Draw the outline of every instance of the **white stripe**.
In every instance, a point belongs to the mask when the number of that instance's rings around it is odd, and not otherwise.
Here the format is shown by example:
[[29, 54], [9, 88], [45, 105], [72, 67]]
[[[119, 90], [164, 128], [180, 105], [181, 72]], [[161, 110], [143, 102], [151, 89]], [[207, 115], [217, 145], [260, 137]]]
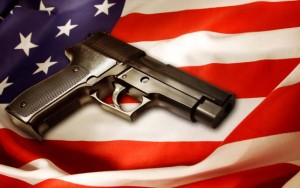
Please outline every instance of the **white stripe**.
[[300, 154], [299, 146], [300, 138], [300, 132], [288, 133], [246, 140], [227, 144], [220, 147], [204, 160], [193, 166], [179, 166], [160, 168], [133, 170], [127, 170], [83, 173], [81, 174], [68, 175], [62, 171], [52, 163], [44, 159], [39, 159], [43, 165], [33, 165], [34, 161], [26, 165], [32, 169], [18, 169], [2, 165], [0, 165], [0, 173], [29, 183], [34, 184], [49, 178], [55, 178], [73, 183], [91, 186], [135, 186], [158, 187], [174, 187], [194, 182], [222, 176], [250, 169], [276, 164], [285, 163], [291, 161], [300, 160]]
[[[126, 2], [122, 13], [122, 17], [123, 16], [127, 15], [131, 13], [154, 14], [155, 13], [172, 12], [184, 10], [189, 10], [200, 9], [211, 8], [231, 6], [241, 5], [256, 2], [260, 2], [262, 1], [254, 0], [208, 0], [210, 1], [204, 0], [183, 0], [185, 1], [179, 0], [150, 0], [152, 1], [146, 0], [131, 0]], [[291, 0], [266, 0], [262, 2], [276, 2], [293, 1]]]
[[39, 183], [40, 181], [51, 178], [55, 178], [68, 175], [69, 174], [60, 169], [56, 166], [50, 161], [46, 159], [41, 159], [41, 158], [30, 162], [19, 168], [15, 168], [8, 166], [0, 164], [0, 174], [17, 179], [19, 179], [28, 183], [33, 184]]
[[299, 63], [297, 67], [281, 82], [276, 88], [277, 90], [277, 88], [286, 86], [295, 84], [299, 82], [300, 82], [300, 60]]
[[299, 188], [300, 182], [300, 172], [297, 173], [297, 174], [284, 185], [283, 188]]
[[[51, 131], [46, 134], [45, 139], [50, 140], [74, 140], [97, 141], [122, 140], [155, 141], [223, 141], [232, 130], [265, 98], [252, 98], [250, 99], [238, 99], [233, 111], [230, 114], [222, 123], [218, 129], [213, 129], [200, 123], [193, 123], [169, 112], [163, 109], [153, 109], [148, 111], [134, 123], [129, 122], [101, 109], [99, 105], [95, 104], [85, 107], [80, 111], [77, 112], [60, 124], [51, 129]], [[2, 121], [2, 126], [11, 129], [24, 136], [26, 136], [11, 123], [8, 117], [5, 113], [1, 113], [3, 118], [1, 118], [0, 127]], [[2, 112], [4, 107], [0, 107]], [[127, 106], [131, 106], [129, 103]]]
[[300, 57], [300, 42], [294, 39], [300, 38], [300, 27], [284, 29], [259, 32], [253, 32], [238, 34], [223, 34], [212, 32], [203, 31], [186, 34], [174, 39], [164, 40], [152, 42], [143, 42], [131, 43], [135, 46], [145, 50], [147, 54], [165, 63], [171, 64], [175, 66], [185, 66], [202, 65], [210, 63], [223, 63], [248, 62], [266, 59], [278, 59], [295, 58]]
[[291, 164], [296, 165], [300, 167], [300, 160], [296, 160], [298, 161], [294, 161], [288, 162]]

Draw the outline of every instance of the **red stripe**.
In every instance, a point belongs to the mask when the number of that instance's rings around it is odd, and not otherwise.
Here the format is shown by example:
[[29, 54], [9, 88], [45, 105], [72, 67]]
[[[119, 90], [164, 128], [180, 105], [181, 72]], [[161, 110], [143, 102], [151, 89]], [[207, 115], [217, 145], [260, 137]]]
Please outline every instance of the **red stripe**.
[[275, 165], [258, 168], [232, 174], [198, 182], [183, 186], [180, 188], [191, 188], [195, 187], [200, 188], [207, 188], [216, 187], [220, 188], [237, 187], [241, 187], [245, 188], [250, 187], [281, 187], [290, 179], [300, 171], [300, 167], [294, 165], [288, 164], [277, 164]]
[[265, 2], [259, 2], [243, 5], [227, 7], [203, 9], [197, 10], [189, 10], [176, 12], [152, 14], [145, 14], [135, 13], [122, 17], [116, 25], [111, 34], [127, 42], [150, 41], [174, 38], [181, 35], [197, 31], [211, 31], [230, 34], [235, 33], [249, 32], [270, 30], [294, 27], [300, 26], [299, 18], [300, 2], [298, 1], [294, 1], [290, 2], [279, 2], [275, 3]]
[[62, 188], [60, 187], [73, 188], [109, 188], [113, 187], [122, 188], [138, 188], [135, 186], [108, 186], [110, 187], [102, 186], [88, 186], [80, 185], [72, 183], [59, 180], [51, 179], [40, 183], [32, 187], [37, 188], [42, 188], [57, 187]]
[[32, 187], [31, 185], [27, 183], [20, 180], [16, 179], [0, 174], [0, 187], [3, 188], [15, 188], [13, 187], [18, 188], [27, 188]]
[[258, 137], [274, 135], [284, 133], [300, 131], [300, 102], [299, 98], [300, 94], [300, 83], [280, 88], [271, 93], [255, 110], [246, 117], [232, 133], [228, 136], [224, 142], [224, 144], [226, 143], [255, 138]]
[[[68, 188], [107, 188], [109, 187], [103, 186], [90, 186], [80, 185], [68, 182], [67, 182], [60, 180], [52, 179], [48, 179], [50, 180], [46, 180], [32, 187], [37, 188], [47, 188], [51, 187]], [[108, 186], [111, 188], [111, 187], [126, 188], [135, 188], [135, 186]]]
[[[104, 186], [88, 186], [76, 184], [55, 179], [48, 179], [39, 183], [32, 185], [17, 179], [6, 176], [0, 174], [0, 184], [1, 188], [44, 188], [58, 187], [61, 188], [101, 188], [107, 188]], [[120, 188], [129, 188], [134, 186], [117, 186]]]
[[197, 163], [207, 157], [213, 150], [219, 146], [220, 142], [153, 142], [131, 141], [111, 141], [103, 142], [81, 141], [47, 141], [39, 142], [35, 140], [26, 139], [17, 135], [11, 131], [6, 129], [0, 130], [1, 146], [1, 157], [2, 157], [8, 160], [1, 161], [3, 165], [18, 167], [38, 158], [47, 158], [60, 168], [70, 173], [79, 173], [97, 171], [99, 171], [133, 169], [161, 167], [183, 165], [191, 165]]

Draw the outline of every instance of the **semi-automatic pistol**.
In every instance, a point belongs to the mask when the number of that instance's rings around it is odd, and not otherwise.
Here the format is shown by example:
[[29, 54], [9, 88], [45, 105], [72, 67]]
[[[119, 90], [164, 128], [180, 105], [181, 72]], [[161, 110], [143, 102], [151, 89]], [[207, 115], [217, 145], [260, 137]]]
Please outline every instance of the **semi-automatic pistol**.
[[[66, 55], [70, 60], [69, 66], [26, 90], [13, 100], [6, 108], [7, 111], [16, 125], [30, 133], [37, 138], [41, 140], [45, 132], [60, 121], [84, 105], [91, 102], [98, 102], [104, 109], [124, 118], [132, 121], [148, 108], [156, 106], [162, 107], [180, 116], [193, 122], [198, 121], [216, 128], [233, 108], [235, 101], [235, 96], [231, 93], [220, 89], [202, 80], [188, 74], [170, 65], [164, 64], [153, 58], [147, 56], [145, 52], [135, 47], [113, 37], [106, 33], [101, 33], [91, 35], [85, 40], [72, 46], [66, 50]], [[132, 110], [125, 110], [120, 103], [120, 99], [128, 95], [139, 101], [139, 106]], [[109, 95], [112, 99], [112, 103], [106, 102]]]

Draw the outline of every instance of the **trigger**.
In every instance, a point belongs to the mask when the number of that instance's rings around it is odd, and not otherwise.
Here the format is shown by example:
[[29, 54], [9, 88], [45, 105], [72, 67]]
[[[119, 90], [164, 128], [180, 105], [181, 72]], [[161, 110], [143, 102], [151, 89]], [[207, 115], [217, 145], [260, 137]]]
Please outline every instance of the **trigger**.
[[112, 95], [112, 100], [114, 104], [114, 106], [120, 110], [121, 110], [121, 107], [118, 101], [118, 98], [120, 94], [124, 91], [125, 91], [126, 88], [123, 86], [119, 84], [115, 83], [115, 85], [114, 83], [115, 89]]

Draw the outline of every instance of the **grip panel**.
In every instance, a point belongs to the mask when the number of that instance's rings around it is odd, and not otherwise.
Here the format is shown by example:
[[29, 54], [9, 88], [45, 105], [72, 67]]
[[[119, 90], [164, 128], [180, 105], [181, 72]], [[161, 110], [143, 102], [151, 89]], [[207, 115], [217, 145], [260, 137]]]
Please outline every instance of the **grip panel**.
[[74, 90], [74, 88], [83, 83], [85, 83], [89, 75], [89, 71], [81, 67], [73, 65], [64, 69], [52, 76], [33, 86], [25, 91], [14, 100], [6, 109], [6, 110], [12, 114], [24, 123], [28, 123], [32, 117], [48, 107], [53, 103]]

